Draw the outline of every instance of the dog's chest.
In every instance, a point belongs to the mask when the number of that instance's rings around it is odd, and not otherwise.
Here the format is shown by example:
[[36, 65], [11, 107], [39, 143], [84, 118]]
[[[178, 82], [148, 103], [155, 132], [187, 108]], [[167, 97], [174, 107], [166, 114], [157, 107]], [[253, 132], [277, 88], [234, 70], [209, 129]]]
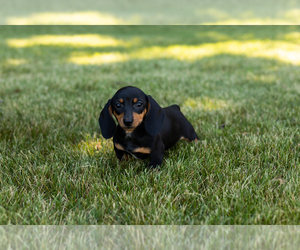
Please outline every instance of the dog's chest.
[[138, 149], [138, 144], [137, 146], [134, 142], [130, 141], [125, 141], [125, 144], [124, 142], [123, 146], [125, 150], [125, 151], [129, 152], [134, 153], [134, 151], [137, 147]]
[[149, 156], [151, 149], [147, 147], [143, 146], [138, 142], [134, 141], [132, 138], [128, 137], [127, 137], [122, 145], [125, 151], [129, 154], [136, 158], [140, 158], [142, 159]]

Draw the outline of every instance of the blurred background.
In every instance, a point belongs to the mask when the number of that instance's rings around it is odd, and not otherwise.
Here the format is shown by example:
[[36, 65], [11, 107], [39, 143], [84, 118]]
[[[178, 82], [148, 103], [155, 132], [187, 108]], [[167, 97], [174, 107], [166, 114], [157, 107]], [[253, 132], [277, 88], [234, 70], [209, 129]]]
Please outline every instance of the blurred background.
[[121, 0], [99, 1], [89, 0], [81, 1], [77, 0], [69, 1], [54, 0], [50, 1], [30, 0], [1, 0], [0, 19], [0, 24], [28, 25], [29, 24], [93, 24], [102, 25], [109, 24], [113, 25], [120, 24], [223, 24], [300, 24], [300, 0], [267, 0], [263, 1], [255, 0], [249, 1], [229, 0], [225, 1], [221, 0], [216, 0], [212, 1], [206, 0], [199, 1], [195, 0], [182, 1], [174, 0], [167, 0], [163, 1], [159, 0], [144, 1], [132, 0]]
[[[300, 220], [299, 194], [300, 184], [300, 28], [300, 3], [294, 0], [252, 1], [200, 1], [156, 0], [144, 1], [130, 0], [80, 1], [0, 0], [0, 25], [0, 38], [0, 199], [1, 203], [0, 224], [138, 224], [212, 224], [216, 225], [237, 224], [297, 224]], [[199, 145], [181, 142], [166, 154], [162, 171], [152, 175], [144, 171], [147, 163], [134, 160], [119, 166], [113, 150], [112, 140], [103, 140], [97, 119], [103, 107], [118, 89], [132, 84], [152, 96], [163, 107], [177, 103], [200, 137]], [[232, 24], [228, 25], [170, 25], [166, 24]], [[265, 25], [240, 25], [236, 24], [269, 24]]]

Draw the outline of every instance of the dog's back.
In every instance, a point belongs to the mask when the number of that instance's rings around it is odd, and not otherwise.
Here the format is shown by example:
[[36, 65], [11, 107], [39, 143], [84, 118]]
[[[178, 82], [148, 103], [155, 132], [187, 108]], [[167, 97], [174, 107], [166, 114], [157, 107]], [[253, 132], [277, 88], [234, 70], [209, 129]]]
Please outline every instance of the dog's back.
[[163, 108], [163, 110], [165, 113], [165, 117], [164, 124], [162, 130], [162, 134], [161, 132], [163, 143], [164, 143], [166, 148], [164, 149], [167, 149], [175, 145], [180, 139], [184, 139], [189, 141], [193, 141], [198, 139], [198, 137], [192, 125], [182, 113], [179, 106], [177, 105], [171, 105], [171, 106]]

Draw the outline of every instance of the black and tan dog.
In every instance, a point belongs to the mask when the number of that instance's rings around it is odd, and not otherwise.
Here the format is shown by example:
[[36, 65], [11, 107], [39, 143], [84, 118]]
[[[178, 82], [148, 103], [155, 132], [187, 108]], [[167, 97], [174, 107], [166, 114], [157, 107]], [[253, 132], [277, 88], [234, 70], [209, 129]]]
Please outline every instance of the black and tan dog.
[[[115, 94], [107, 103], [101, 112], [99, 119], [100, 126], [103, 137], [106, 139], [113, 137], [114, 149], [119, 160], [126, 158], [128, 153], [136, 158], [145, 159], [150, 157], [149, 167], [155, 167], [161, 165], [163, 160], [164, 151], [175, 145], [181, 138], [190, 141], [197, 141], [198, 137], [194, 129], [190, 123], [181, 112], [178, 105], [173, 105], [162, 109], [155, 100], [151, 96], [146, 94], [136, 87], [129, 86], [120, 89]], [[113, 116], [114, 115], [118, 122], [118, 126], [116, 126]]]

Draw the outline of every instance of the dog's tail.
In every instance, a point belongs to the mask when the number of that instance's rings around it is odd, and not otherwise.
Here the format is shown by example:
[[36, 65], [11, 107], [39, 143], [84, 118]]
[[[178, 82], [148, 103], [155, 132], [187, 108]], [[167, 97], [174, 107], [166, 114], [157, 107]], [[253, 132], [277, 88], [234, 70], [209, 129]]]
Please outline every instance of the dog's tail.
[[170, 108], [173, 108], [178, 110], [181, 111], [179, 106], [175, 104], [173, 105], [171, 105]]

